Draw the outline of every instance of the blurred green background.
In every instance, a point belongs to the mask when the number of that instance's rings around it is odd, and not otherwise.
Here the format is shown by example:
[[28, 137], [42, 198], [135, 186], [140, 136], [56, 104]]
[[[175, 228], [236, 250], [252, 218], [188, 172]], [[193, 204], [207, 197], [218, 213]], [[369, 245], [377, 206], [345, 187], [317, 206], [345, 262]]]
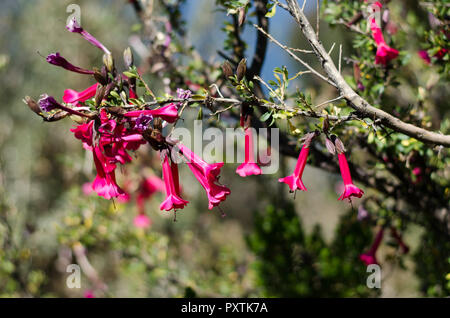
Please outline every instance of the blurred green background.
[[[222, 205], [227, 217], [222, 217], [218, 211], [208, 211], [204, 194], [188, 171], [183, 168], [181, 174], [190, 205], [178, 214], [176, 223], [170, 214], [160, 212], [158, 207], [163, 196], [158, 194], [147, 204], [146, 211], [154, 223], [149, 230], [136, 229], [132, 224], [137, 212], [135, 204], [112, 203], [96, 196], [84, 196], [81, 189], [83, 183], [94, 178], [92, 160], [69, 130], [73, 124], [70, 120], [47, 124], [28, 110], [22, 100], [27, 94], [35, 98], [45, 92], [60, 99], [65, 88], [80, 90], [94, 83], [92, 79], [48, 65], [42, 56], [58, 51], [75, 65], [88, 68], [101, 62], [101, 53], [81, 38], [65, 30], [67, 4], [80, 4], [83, 27], [99, 39], [119, 57], [127, 46], [137, 19], [132, 7], [124, 1], [114, 0], [103, 1], [2, 0], [0, 4], [0, 95], [3, 101], [0, 107], [0, 297], [82, 297], [87, 290], [94, 290], [95, 296], [130, 297], [172, 297], [195, 296], [211, 297], [310, 296], [377, 296], [390, 297], [419, 296], [419, 283], [410, 254], [398, 261], [384, 262], [395, 254], [393, 246], [383, 245], [377, 257], [383, 262], [383, 279], [381, 291], [366, 288], [367, 269], [357, 256], [368, 249], [373, 237], [371, 227], [356, 219], [357, 201], [352, 209], [348, 204], [337, 201], [336, 186], [340, 178], [309, 166], [305, 171], [304, 181], [308, 186], [308, 193], [297, 194], [295, 201], [277, 181], [278, 175], [241, 179], [234, 172], [235, 166], [226, 167], [222, 180], [232, 189], [232, 196]], [[220, 32], [220, 21], [226, 18], [225, 13], [214, 11], [214, 1], [188, 0], [183, 10], [187, 23], [188, 37], [206, 59], [221, 60], [216, 51], [222, 45], [223, 35], [211, 37], [212, 33]], [[82, 289], [69, 289], [66, 285], [66, 265], [80, 261], [72, 250], [80, 241], [99, 279], [82, 274]], [[273, 66], [288, 65], [292, 73], [299, 70], [271, 43], [262, 76], [270, 79]], [[275, 37], [294, 45], [292, 30], [287, 29], [286, 14], [281, 11], [272, 21], [272, 32]], [[133, 174], [149, 174], [151, 164], [150, 147], [141, 148], [135, 167], [129, 167]], [[417, 248], [420, 229], [412, 228], [404, 236], [413, 251]], [[340, 32], [327, 30], [325, 23], [322, 28], [326, 44], [343, 38]], [[288, 159], [280, 175], [293, 168], [296, 160]], [[249, 29], [243, 37], [250, 40], [250, 51], [255, 33]], [[202, 7], [202, 18], [198, 19], [197, 7]], [[101, 291], [100, 284], [108, 287]]]

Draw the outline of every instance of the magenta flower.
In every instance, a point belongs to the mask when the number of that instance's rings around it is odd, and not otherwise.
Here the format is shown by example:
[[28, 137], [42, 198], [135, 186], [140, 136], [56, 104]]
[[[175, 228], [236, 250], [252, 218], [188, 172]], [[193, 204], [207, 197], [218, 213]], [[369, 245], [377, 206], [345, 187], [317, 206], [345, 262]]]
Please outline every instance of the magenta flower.
[[172, 103], [171, 103], [166, 106], [157, 109], [151, 110], [145, 110], [131, 111], [125, 114], [124, 116], [134, 118], [138, 117], [142, 115], [150, 115], [154, 117], [159, 117], [169, 123], [174, 123], [178, 118], [178, 114], [177, 107]]
[[243, 177], [254, 175], [259, 175], [262, 173], [260, 168], [256, 162], [255, 162], [253, 150], [253, 137], [252, 130], [247, 128], [245, 131], [245, 159], [244, 163], [239, 166], [236, 170], [236, 173]]
[[95, 96], [98, 84], [99, 83], [97, 83], [80, 92], [70, 89], [65, 89], [63, 99], [64, 103], [69, 103], [74, 105], [78, 105], [80, 101], [81, 102], [84, 102], [89, 99]]
[[107, 157], [103, 154], [99, 146], [93, 146], [93, 153], [94, 161], [97, 171], [97, 175], [92, 184], [92, 188], [98, 195], [103, 197], [108, 200], [112, 198], [122, 196], [128, 195], [117, 185], [115, 177], [115, 171], [116, 165], [109, 163]]
[[163, 175], [166, 191], [166, 199], [162, 202], [160, 206], [160, 210], [164, 210], [169, 211], [173, 209], [182, 209], [186, 206], [189, 201], [183, 200], [179, 195], [179, 182], [178, 175], [174, 176], [171, 169], [178, 169], [174, 165], [172, 168], [169, 162], [168, 155], [164, 153], [164, 157], [162, 165]]
[[118, 163], [124, 164], [132, 161], [132, 157], [128, 154], [127, 150], [137, 150], [139, 146], [146, 143], [141, 134], [128, 129], [123, 124], [117, 124], [115, 120], [108, 119], [105, 109], [102, 109], [100, 113], [101, 120], [101, 124], [98, 130], [101, 136], [100, 137], [99, 143], [104, 151], [106, 156], [111, 163]]
[[75, 66], [69, 62], [64, 58], [57, 52], [58, 53], [54, 53], [47, 56], [46, 61], [51, 64], [58, 66], [70, 71], [82, 74], [88, 74], [90, 75], [95, 73], [92, 71], [88, 70]]
[[177, 146], [182, 154], [187, 160], [187, 162], [194, 166], [196, 169], [200, 170], [207, 179], [215, 181], [219, 177], [220, 171], [224, 164], [223, 162], [211, 164], [209, 164], [203, 160], [199, 157], [187, 147], [181, 143], [178, 143]]
[[95, 46], [99, 48], [104, 51], [105, 54], [110, 55], [111, 53], [104, 45], [93, 36], [86, 31], [80, 26], [75, 18], [73, 18], [66, 27], [70, 32], [74, 33], [78, 33], [82, 35], [85, 39]]
[[144, 212], [145, 201], [150, 199], [153, 195], [154, 193], [159, 192], [157, 191], [163, 192], [165, 188], [164, 181], [160, 178], [156, 176], [150, 176], [152, 177], [145, 178], [141, 183], [139, 188], [139, 192], [136, 199], [138, 208], [138, 209], [142, 215]]
[[396, 50], [388, 46], [385, 41], [381, 30], [378, 26], [375, 19], [372, 19], [371, 24], [372, 35], [375, 41], [377, 46], [377, 50], [375, 60], [375, 64], [381, 64], [386, 65], [390, 60], [394, 59], [398, 56], [399, 52]]
[[143, 229], [150, 227], [152, 223], [151, 219], [146, 215], [144, 214], [139, 214], [134, 218], [133, 223], [136, 228], [145, 228]]
[[373, 264], [378, 264], [376, 257], [376, 252], [379, 247], [383, 237], [384, 232], [384, 228], [381, 228], [378, 232], [376, 236], [373, 244], [368, 252], [360, 255], [360, 260], [364, 262], [366, 266]]
[[420, 58], [424, 60], [426, 64], [431, 64], [431, 60], [429, 55], [426, 50], [422, 50], [418, 51], [418, 54]]
[[279, 182], [283, 182], [289, 185], [290, 190], [293, 191], [299, 189], [303, 191], [307, 191], [307, 190], [303, 183], [301, 179], [306, 164], [309, 151], [309, 147], [304, 145], [303, 146], [299, 155], [294, 172], [292, 175], [282, 178], [279, 179]]
[[187, 162], [187, 164], [193, 173], [196, 178], [205, 190], [209, 201], [208, 209], [210, 210], [219, 205], [221, 202], [226, 200], [226, 196], [232, 192], [225, 186], [216, 184], [215, 182], [216, 180], [205, 174], [200, 167], [192, 163]]
[[343, 200], [347, 198], [350, 200], [351, 196], [355, 196], [356, 197], [361, 198], [364, 193], [364, 191], [360, 189], [353, 184], [350, 172], [346, 158], [344, 153], [339, 153], [338, 156], [340, 169], [344, 184], [345, 189], [343, 194], [340, 196], [338, 200]]
[[83, 142], [83, 147], [87, 150], [92, 150], [93, 138], [93, 127], [94, 121], [90, 121], [90, 122], [83, 124], [81, 124], [74, 128], [69, 131], [73, 132], [75, 137]]

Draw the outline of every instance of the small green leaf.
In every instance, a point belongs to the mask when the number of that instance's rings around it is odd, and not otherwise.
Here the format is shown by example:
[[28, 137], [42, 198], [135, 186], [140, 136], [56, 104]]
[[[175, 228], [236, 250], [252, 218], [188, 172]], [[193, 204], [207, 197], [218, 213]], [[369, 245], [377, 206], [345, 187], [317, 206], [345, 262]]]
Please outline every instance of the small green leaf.
[[264, 122], [268, 120], [270, 118], [271, 114], [270, 112], [267, 112], [263, 114], [260, 118], [261, 121]]

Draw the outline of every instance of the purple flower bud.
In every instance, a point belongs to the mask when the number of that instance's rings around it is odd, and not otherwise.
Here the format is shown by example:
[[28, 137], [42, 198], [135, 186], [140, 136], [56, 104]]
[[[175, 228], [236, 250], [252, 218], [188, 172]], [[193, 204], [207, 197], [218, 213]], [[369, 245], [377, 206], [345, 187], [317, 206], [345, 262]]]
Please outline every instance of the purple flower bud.
[[41, 109], [45, 112], [49, 112], [55, 109], [55, 108], [59, 108], [59, 104], [55, 99], [55, 98], [46, 94], [42, 94], [44, 95], [41, 95], [39, 100], [38, 102]]
[[72, 32], [73, 33], [78, 33], [82, 35], [85, 39], [95, 46], [99, 48], [104, 51], [107, 55], [110, 55], [111, 53], [104, 45], [93, 36], [82, 28], [79, 25], [75, 18], [73, 18], [66, 27], [68, 31]]
[[73, 65], [64, 58], [57, 52], [58, 53], [54, 53], [47, 56], [46, 61], [51, 64], [58, 66], [70, 71], [82, 74], [94, 74], [94, 72], [89, 70], [83, 69], [79, 67]]
[[147, 115], [143, 114], [142, 114], [136, 119], [136, 123], [135, 128], [139, 129], [140, 130], [146, 130], [153, 119], [153, 116], [148, 114]]

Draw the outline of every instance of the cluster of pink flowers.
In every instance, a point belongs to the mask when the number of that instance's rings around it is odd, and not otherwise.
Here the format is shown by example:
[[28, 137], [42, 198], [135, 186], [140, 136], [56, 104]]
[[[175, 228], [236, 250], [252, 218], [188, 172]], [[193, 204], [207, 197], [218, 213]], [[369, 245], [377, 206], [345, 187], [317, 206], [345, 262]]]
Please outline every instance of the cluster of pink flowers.
[[[42, 95], [39, 104], [43, 112], [51, 112], [56, 109], [62, 110], [72, 115], [80, 116], [87, 119], [87, 121], [71, 129], [77, 139], [81, 140], [85, 149], [92, 152], [97, 174], [93, 182], [88, 185], [89, 189], [84, 188], [88, 193], [91, 189], [106, 199], [118, 198], [118, 200], [124, 202], [129, 200], [129, 194], [117, 184], [115, 172], [118, 164], [125, 165], [133, 160], [128, 151], [135, 151], [152, 137], [146, 138], [156, 125], [155, 119], [171, 124], [178, 120], [178, 108], [181, 103], [170, 103], [163, 107], [152, 109], [134, 110], [122, 113], [118, 116], [112, 116], [106, 107], [99, 107], [98, 115], [92, 116], [77, 110], [87, 108], [83, 106], [86, 101], [96, 96], [102, 85], [97, 83], [80, 92], [70, 89], [64, 91], [63, 100], [65, 104], [75, 106], [72, 108], [60, 103], [53, 97], [46, 95]], [[134, 226], [144, 228], [150, 226], [151, 220], [144, 214], [144, 203], [156, 192], [165, 190], [167, 197], [160, 205], [160, 209], [168, 211], [184, 208], [188, 202], [181, 198], [178, 165], [171, 158], [171, 154], [177, 153], [181, 154], [194, 175], [205, 190], [209, 201], [209, 209], [216, 207], [231, 193], [227, 187], [219, 183], [219, 174], [223, 163], [209, 164], [204, 161], [184, 145], [180, 143], [169, 144], [159, 132], [151, 145], [161, 153], [163, 180], [156, 177], [147, 178], [142, 182], [136, 199], [139, 211], [139, 215], [134, 219]], [[80, 74], [92, 75], [96, 72], [75, 66], [69, 62], [58, 53], [48, 55], [46, 59], [49, 63]], [[78, 25], [74, 18], [67, 27], [70, 32], [78, 33], [91, 43], [102, 50], [106, 56], [110, 55], [110, 51], [94, 37]], [[191, 95], [191, 91], [178, 89], [177, 94], [180, 99], [188, 99]], [[129, 85], [129, 100], [138, 98], [135, 85]], [[122, 74], [118, 77], [130, 82], [129, 78]], [[107, 74], [105, 65], [101, 71]], [[114, 74], [116, 70], [108, 70]], [[112, 87], [111, 83], [105, 86]]]
[[[291, 191], [301, 190], [303, 191], [307, 191], [307, 189], [303, 183], [302, 178], [303, 172], [306, 165], [307, 159], [309, 152], [310, 145], [312, 138], [306, 140], [301, 149], [293, 174], [289, 176], [279, 179], [279, 182], [286, 183], [289, 187]], [[361, 198], [364, 193], [365, 192], [354, 185], [351, 176], [350, 171], [343, 149], [336, 148], [338, 155], [339, 165], [341, 173], [342, 178], [344, 183], [344, 193], [337, 199], [340, 200], [349, 199], [353, 196]]]

